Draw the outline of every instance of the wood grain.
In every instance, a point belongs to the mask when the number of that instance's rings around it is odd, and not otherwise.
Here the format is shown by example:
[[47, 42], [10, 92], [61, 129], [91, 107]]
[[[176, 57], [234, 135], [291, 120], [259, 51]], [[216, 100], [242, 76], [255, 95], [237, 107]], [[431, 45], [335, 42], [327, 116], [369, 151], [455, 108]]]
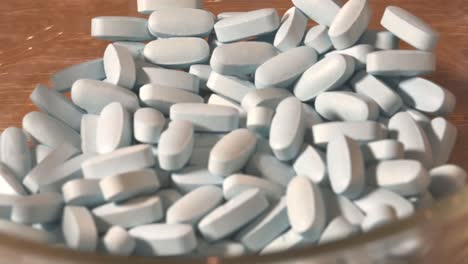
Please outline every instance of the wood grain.
[[[91, 17], [109, 15], [140, 16], [136, 11], [136, 0], [52, 0], [42, 1], [20, 0], [1, 0], [0, 7], [0, 131], [9, 126], [20, 126], [22, 117], [34, 108], [27, 97], [37, 83], [48, 83], [49, 77], [52, 73], [69, 65], [102, 56], [106, 42], [93, 39], [89, 36]], [[429, 78], [454, 92], [458, 100], [456, 112], [448, 118], [458, 126], [459, 136], [452, 161], [468, 169], [468, 164], [463, 162], [468, 155], [468, 10], [465, 0], [370, 0], [373, 11], [373, 18], [371, 28], [381, 28], [379, 21], [386, 5], [398, 5], [416, 14], [429, 23], [441, 33], [441, 41], [436, 50], [439, 71]], [[222, 11], [244, 11], [267, 7], [276, 7], [281, 15], [293, 4], [288, 0], [207, 0], [204, 7], [216, 14]]]

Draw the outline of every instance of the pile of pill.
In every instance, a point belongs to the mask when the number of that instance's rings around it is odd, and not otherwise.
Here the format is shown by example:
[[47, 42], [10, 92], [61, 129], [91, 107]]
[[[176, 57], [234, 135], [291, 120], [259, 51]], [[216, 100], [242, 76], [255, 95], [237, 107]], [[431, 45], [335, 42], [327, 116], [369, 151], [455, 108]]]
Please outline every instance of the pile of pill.
[[[0, 143], [0, 232], [51, 245], [64, 245], [80, 251], [121, 255], [178, 256], [264, 254], [300, 246], [326, 243], [356, 235], [409, 216], [416, 210], [430, 206], [433, 201], [450, 195], [463, 188], [467, 175], [462, 168], [447, 163], [455, 143], [457, 128], [443, 117], [453, 111], [456, 99], [450, 91], [420, 76], [435, 72], [434, 50], [439, 36], [429, 25], [403, 9], [392, 6], [385, 10], [381, 21], [384, 31], [368, 30], [371, 13], [368, 0], [349, 0], [341, 7], [333, 0], [292, 0], [293, 5], [280, 19], [276, 10], [271, 8], [244, 12], [231, 12], [215, 15], [202, 9], [201, 0], [138, 0], [138, 11], [149, 15], [149, 19], [126, 17], [97, 17], [92, 20], [92, 37], [110, 42], [101, 58], [72, 66], [53, 75], [50, 88], [38, 85], [29, 98], [41, 111], [28, 113], [22, 120], [22, 129], [11, 127], [2, 132]], [[400, 39], [413, 48], [399, 50]], [[308, 29], [309, 19], [319, 24]], [[62, 94], [71, 90], [71, 100]]]

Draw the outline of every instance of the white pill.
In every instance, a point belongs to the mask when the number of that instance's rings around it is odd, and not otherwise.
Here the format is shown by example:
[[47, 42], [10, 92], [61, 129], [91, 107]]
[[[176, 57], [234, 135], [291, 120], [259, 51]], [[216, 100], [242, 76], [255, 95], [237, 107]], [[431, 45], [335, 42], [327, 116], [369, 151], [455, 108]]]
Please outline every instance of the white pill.
[[131, 117], [127, 110], [119, 103], [115, 102], [116, 103], [111, 103], [102, 109], [98, 122], [96, 134], [96, 149], [99, 154], [109, 153], [117, 149], [131, 145], [132, 137]]
[[346, 197], [352, 199], [359, 197], [365, 188], [365, 172], [364, 161], [360, 147], [358, 142], [348, 137], [342, 135], [334, 138], [330, 141], [327, 147], [327, 160], [329, 179], [332, 188], [335, 193]]
[[224, 197], [229, 200], [241, 193], [245, 191], [253, 189], [257, 189], [271, 202], [276, 202], [283, 196], [285, 192], [284, 187], [276, 183], [260, 178], [254, 176], [239, 174], [233, 174], [225, 179], [223, 183], [223, 189]]
[[84, 114], [81, 120], [81, 127], [80, 131], [81, 139], [81, 148], [83, 153], [97, 153], [97, 147], [96, 143], [97, 133], [97, 128], [99, 120], [99, 115]]
[[231, 234], [245, 225], [266, 210], [269, 204], [265, 197], [261, 193], [258, 189], [253, 189], [241, 193], [217, 208], [203, 218], [198, 225], [198, 229], [205, 238], [211, 241], [219, 240]]
[[106, 75], [104, 69], [103, 59], [97, 59], [88, 61], [78, 64], [70, 66], [57, 72], [52, 75], [51, 80], [52, 88], [59, 92], [63, 92], [68, 91], [76, 80], [83, 79], [102, 80], [106, 78]]
[[254, 73], [258, 67], [266, 61], [277, 55], [278, 53], [274, 46], [266, 42], [248, 41], [244, 41], [223, 45], [222, 46], [215, 48], [212, 54], [210, 64], [212, 69], [218, 73], [223, 75], [244, 76]]
[[357, 121], [376, 120], [379, 114], [379, 107], [373, 100], [367, 97], [356, 94], [356, 93], [340, 91], [341, 92], [325, 92], [318, 95], [315, 101], [315, 110], [324, 118], [331, 121]]
[[430, 127], [425, 129], [430, 144], [432, 149], [433, 157], [433, 166], [439, 166], [444, 164], [448, 162], [453, 150], [455, 145], [458, 132], [456, 126], [451, 123], [443, 117], [438, 117], [431, 120]]
[[194, 130], [193, 126], [190, 122], [182, 120], [175, 120], [170, 123], [168, 128], [162, 133], [158, 147], [158, 159], [160, 168], [169, 171], [173, 171], [181, 169], [186, 165], [192, 154], [194, 142]]
[[317, 184], [324, 183], [328, 180], [328, 172], [325, 153], [319, 150], [308, 144], [304, 144], [301, 149], [297, 157], [293, 163], [293, 168], [297, 175], [305, 176], [309, 178], [313, 182]]
[[74, 249], [85, 252], [93, 252], [97, 249], [98, 235], [96, 227], [94, 222], [93, 217], [86, 207], [66, 206], [64, 209], [62, 220], [62, 230], [67, 246]]
[[337, 195], [330, 189], [326, 188], [321, 188], [324, 201], [326, 206], [327, 216], [327, 222], [331, 221], [337, 217], [343, 217], [350, 223], [355, 226], [359, 226], [364, 218], [364, 214], [360, 208], [355, 205], [352, 201], [347, 198], [343, 196]]
[[11, 212], [11, 219], [13, 222], [25, 224], [44, 223], [48, 223], [53, 222], [59, 219], [63, 206], [63, 201], [62, 196], [58, 193], [52, 192], [48, 193], [35, 194], [27, 196], [22, 196], [15, 200], [12, 207]]
[[281, 20], [281, 25], [278, 30], [275, 36], [274, 42], [274, 46], [279, 50], [283, 52], [296, 47], [299, 45], [303, 38], [306, 30], [307, 22], [307, 18], [297, 7], [292, 7], [286, 11]]
[[264, 137], [268, 137], [272, 120], [275, 113], [272, 109], [265, 107], [255, 107], [248, 112], [247, 119], [247, 125], [246, 123], [247, 128]]
[[173, 120], [183, 120], [192, 122], [192, 123], [196, 132], [228, 132], [237, 129], [239, 125], [239, 113], [235, 108], [217, 105], [212, 105], [200, 103], [180, 103], [171, 107], [170, 114], [170, 118]]
[[385, 50], [383, 51], [377, 51], [369, 54], [367, 58], [367, 72], [373, 75], [386, 76], [392, 77], [393, 76], [410, 76], [425, 75], [434, 72], [436, 68], [436, 62], [434, 54], [429, 52], [410, 50]]
[[382, 26], [407, 43], [420, 50], [428, 51], [432, 51], [435, 47], [439, 39], [439, 33], [435, 32], [427, 23], [405, 10], [395, 6], [390, 6], [386, 8], [381, 21]]
[[123, 87], [130, 89], [134, 87], [136, 79], [136, 70], [134, 60], [131, 54], [128, 49], [120, 46], [109, 44], [105, 50], [103, 58], [104, 60], [104, 66], [106, 77], [107, 82], [111, 83], [118, 86]]
[[145, 46], [144, 53], [145, 58], [151, 63], [171, 68], [178, 68], [187, 69], [192, 65], [206, 62], [209, 58], [210, 52], [208, 44], [204, 39], [193, 37], [184, 37], [180, 38], [172, 38], [155, 40], [150, 42]]
[[297, 155], [304, 140], [305, 131], [304, 116], [301, 102], [296, 98], [290, 97], [283, 100], [276, 109], [276, 113], [272, 121], [269, 138], [270, 145], [276, 157], [280, 160], [285, 161], [294, 159]]
[[133, 120], [133, 133], [136, 140], [143, 143], [153, 144], [159, 142], [160, 136], [166, 124], [166, 120], [160, 111], [150, 108], [141, 108], [135, 112]]
[[257, 71], [255, 73], [255, 84], [258, 89], [271, 87], [284, 88], [289, 88], [301, 75], [303, 73], [317, 61], [317, 53], [313, 48], [307, 47], [296, 47], [298, 48], [293, 48], [270, 59], [258, 67]]
[[188, 91], [193, 93], [198, 94], [199, 88], [199, 79], [195, 76], [191, 74], [182, 71], [174, 70], [159, 68], [149, 68], [151, 72], [151, 84], [163, 87], [167, 87], [165, 89], [176, 88]]
[[160, 188], [160, 184], [158, 177], [153, 169], [146, 169], [118, 174], [104, 178], [99, 183], [104, 199], [109, 202], [119, 202], [138, 196], [151, 194], [156, 192]]
[[353, 89], [358, 94], [366, 96], [370, 98], [376, 102], [380, 108], [383, 114], [387, 116], [392, 116], [396, 112], [403, 106], [403, 102], [399, 95], [384, 82], [376, 77], [366, 73], [365, 71], [361, 71], [352, 78], [350, 82]]
[[218, 94], [228, 98], [237, 102], [242, 102], [242, 101], [246, 94], [256, 89], [255, 88], [254, 84], [249, 81], [243, 80], [237, 77], [233, 76], [223, 75], [216, 72], [212, 71], [209, 78], [207, 82], [207, 87], [212, 91]]
[[319, 93], [335, 89], [344, 84], [351, 76], [354, 72], [355, 68], [355, 62], [353, 58], [345, 55], [335, 54], [335, 55], [327, 57], [310, 67], [302, 76], [296, 84], [294, 88], [294, 94], [302, 101], [309, 101], [314, 99]]
[[327, 226], [324, 230], [322, 234], [318, 243], [320, 244], [332, 242], [347, 238], [351, 236], [357, 232], [356, 228], [343, 217], [340, 216], [335, 218], [331, 221], [329, 222]]
[[275, 88], [265, 88], [263, 89], [253, 90], [247, 93], [241, 102], [242, 107], [247, 111], [248, 111], [256, 107], [268, 107], [275, 110], [278, 104], [286, 98], [292, 96], [292, 95], [289, 91], [285, 89]]
[[5, 164], [0, 163], [0, 194], [5, 195], [27, 195], [27, 191], [26, 190], [19, 180], [9, 168], [4, 165]]
[[291, 226], [294, 231], [302, 235], [311, 239], [318, 239], [326, 223], [326, 214], [324, 201], [320, 189], [305, 176], [297, 176], [292, 179], [287, 188], [286, 195], [288, 215]]
[[137, 145], [120, 149], [113, 152], [93, 157], [82, 164], [83, 173], [85, 178], [90, 179], [100, 179], [117, 174], [150, 167], [154, 166], [156, 161], [150, 145]]
[[28, 142], [25, 134], [22, 129], [11, 127], [4, 130], [1, 137], [0, 149], [1, 155], [1, 163], [7, 167], [8, 169], [16, 179], [21, 181], [29, 172], [32, 168], [33, 164], [33, 159], [31, 151], [28, 145]]
[[172, 173], [171, 178], [172, 182], [176, 188], [182, 192], [187, 193], [192, 191], [200, 187], [208, 185], [222, 186], [224, 178], [216, 175], [211, 174], [208, 169], [204, 166], [195, 165], [193, 166], [189, 166], [179, 171]]
[[232, 12], [224, 12], [218, 13], [217, 18], [217, 20], [222, 20], [220, 19], [228, 18], [243, 14], [244, 13], [246, 12], [239, 11], [241, 12], [235, 11]]
[[350, 0], [339, 11], [332, 23], [328, 32], [331, 40], [335, 48], [340, 50], [348, 48], [355, 44], [366, 30], [371, 20], [371, 11], [367, 0]]
[[37, 243], [46, 244], [52, 244], [55, 242], [55, 238], [52, 234], [47, 231], [35, 228], [31, 226], [21, 224], [12, 222], [10, 220], [6, 220], [0, 219], [0, 231], [4, 234], [12, 236], [29, 241], [33, 241]]
[[292, 178], [296, 175], [294, 169], [287, 163], [279, 161], [273, 154], [257, 153], [251, 157], [246, 166], [245, 171], [250, 175], [257, 175], [262, 178], [279, 184], [286, 187]]
[[114, 255], [127, 256], [132, 254], [136, 246], [136, 242], [134, 238], [123, 228], [119, 226], [114, 226], [109, 229], [107, 233], [103, 236], [102, 241], [104, 247], [107, 252]]
[[245, 125], [246, 120], [247, 116], [247, 112], [236, 102], [219, 95], [215, 94], [211, 94], [208, 99], [207, 104], [226, 106], [234, 108], [238, 110], [240, 119], [239, 122], [240, 122], [239, 126]]
[[245, 255], [247, 251], [243, 244], [241, 243], [228, 240], [222, 241], [217, 242], [213, 244], [199, 240], [198, 246], [196, 250], [197, 254], [204, 256], [225, 256], [229, 257], [240, 256]]
[[[73, 129], [64, 123], [60, 121], [41, 112], [30, 112], [23, 117], [22, 123], [23, 129], [27, 132], [36, 140], [40, 143], [55, 148], [64, 143], [67, 143], [79, 148], [81, 147], [81, 139], [79, 134]], [[6, 148], [7, 146], [2, 146], [2, 148]], [[3, 156], [2, 159], [6, 159]]]
[[415, 209], [411, 202], [399, 195], [389, 190], [379, 188], [371, 191], [353, 202], [366, 213], [372, 210], [375, 206], [384, 205], [392, 206], [391, 207], [396, 210], [397, 215], [399, 219], [405, 218], [412, 215]]
[[220, 204], [222, 203], [223, 199], [223, 194], [222, 190], [218, 187], [208, 185], [196, 189], [188, 193], [178, 200], [172, 205], [168, 209], [166, 213], [166, 222], [170, 224], [175, 224], [179, 223], [184, 224], [197, 224], [199, 220], [210, 212]]
[[62, 186], [62, 192], [64, 201], [67, 205], [82, 206], [89, 207], [93, 207], [104, 203], [104, 199], [99, 184], [100, 180], [96, 179], [76, 179], [69, 181]]
[[[369, 166], [366, 173], [368, 178], [374, 180], [377, 186], [390, 190], [400, 195], [405, 196], [419, 195], [426, 190], [430, 183], [430, 179], [426, 170], [419, 161], [411, 160], [390, 160], [386, 161], [382, 161], [376, 164]], [[394, 176], [398, 174], [398, 178]]]
[[211, 151], [208, 166], [209, 171], [214, 175], [225, 177], [242, 169], [252, 155], [255, 150], [257, 139], [255, 134], [246, 129], [237, 129], [220, 139], [216, 144]]
[[430, 127], [431, 120], [429, 117], [421, 112], [411, 108], [404, 105], [403, 106], [401, 110], [409, 114], [418, 124], [421, 128], [426, 129], [429, 125]]
[[346, 49], [333, 51], [326, 54], [326, 56], [337, 54], [347, 55], [352, 57], [357, 60], [356, 61], [356, 69], [365, 69], [366, 67], [367, 59], [367, 55], [375, 51], [375, 47], [371, 45], [362, 44], [360, 45], [356, 45], [352, 47]]
[[111, 41], [147, 41], [155, 38], [150, 34], [147, 25], [147, 19], [133, 17], [111, 16], [94, 17], [91, 22], [91, 36], [99, 39]]
[[130, 229], [129, 234], [137, 240], [135, 253], [138, 255], [151, 256], [167, 256], [187, 254], [196, 248], [197, 244], [197, 240], [192, 226], [184, 224], [151, 224], [140, 226]]
[[405, 154], [405, 158], [410, 159], [418, 160], [422, 163], [425, 168], [430, 168], [433, 161], [432, 154], [431, 146], [424, 131], [408, 113], [404, 112], [399, 112], [392, 117], [389, 122], [388, 127], [390, 133], [390, 137], [399, 141], [404, 145]]
[[243, 13], [242, 14], [221, 20], [215, 23], [214, 27], [218, 40], [222, 42], [231, 42], [249, 38], [250, 37], [258, 36], [275, 31], [279, 26], [279, 18], [276, 9], [272, 8], [266, 8]]
[[[135, 60], [141, 60], [144, 59], [142, 54], [144, 49], [145, 43], [141, 42], [123, 41], [116, 41], [118, 42], [113, 42], [113, 45], [116, 46], [122, 47], [127, 49]], [[135, 65], [136, 64], [138, 63], [135, 61]]]
[[367, 213], [361, 225], [361, 229], [365, 232], [368, 232], [389, 223], [397, 220], [397, 215], [396, 211], [393, 207], [386, 205], [378, 205], [365, 212]]
[[441, 115], [445, 116], [453, 111], [455, 107], [456, 99], [454, 95], [449, 91], [430, 81], [422, 78], [410, 78], [400, 82], [398, 86], [398, 92], [402, 97], [406, 104], [422, 112], [435, 115]]
[[362, 121], [358, 122], [333, 122], [318, 124], [312, 127], [312, 132], [314, 136], [314, 144], [321, 146], [325, 145], [332, 139], [342, 134], [355, 140], [365, 142], [378, 140], [383, 139], [387, 137], [387, 130], [380, 124], [376, 122], [372, 121]]
[[174, 189], [163, 189], [157, 192], [157, 196], [159, 196], [161, 200], [164, 211], [165, 211], [173, 204], [183, 196], [176, 190]]
[[265, 246], [260, 252], [261, 253], [258, 254], [263, 255], [271, 253], [281, 252], [289, 249], [299, 247], [303, 245], [308, 242], [311, 243], [315, 241], [311, 240], [313, 241], [308, 241], [308, 238], [305, 237], [299, 234], [295, 231], [293, 229], [289, 229], [288, 231], [277, 237], [272, 241]]
[[429, 172], [430, 177], [431, 181], [429, 188], [430, 193], [437, 199], [443, 198], [453, 194], [464, 188], [467, 180], [467, 174], [464, 169], [458, 166], [450, 164], [446, 164], [432, 169]]
[[99, 114], [105, 106], [113, 102], [120, 102], [130, 113], [134, 113], [139, 107], [139, 102], [137, 96], [130, 90], [108, 83], [100, 81], [86, 79], [82, 79], [75, 82], [72, 87], [71, 96], [73, 103], [87, 111], [90, 114]]
[[328, 34], [328, 27], [327, 27], [323, 25], [316, 25], [309, 29], [305, 36], [304, 41], [304, 45], [315, 49], [319, 54], [323, 54], [333, 48], [333, 45]]
[[319, 24], [329, 26], [331, 25], [339, 11], [340, 11], [340, 7], [336, 1], [332, 0], [292, 0], [293, 4], [303, 12], [311, 19]]
[[203, 37], [209, 35], [213, 29], [214, 23], [214, 15], [207, 11], [199, 9], [189, 8], [160, 8], [151, 13], [148, 22], [148, 27], [151, 33], [152, 34], [160, 38], [181, 37]]
[[206, 86], [209, 77], [212, 71], [212, 70], [210, 65], [198, 64], [194, 64], [193, 66], [192, 64], [189, 70], [189, 73], [198, 77], [199, 81], [200, 89], [203, 90], [207, 90], [207, 84]]
[[57, 166], [63, 163], [70, 158], [80, 152], [77, 148], [67, 144], [63, 144], [52, 151], [44, 160], [39, 163], [24, 177], [23, 182], [24, 186], [33, 192], [37, 192], [39, 189], [39, 185], [40, 179], [44, 177], [48, 177], [51, 170]]
[[374, 46], [377, 49], [382, 50], [386, 50], [399, 49], [399, 40], [395, 35], [388, 31], [368, 30], [361, 36], [361, 38], [358, 43], [359, 44], [365, 44]]
[[367, 162], [402, 159], [404, 158], [404, 148], [402, 143], [396, 140], [390, 139], [380, 140], [361, 144], [361, 149], [363, 156], [364, 160]]
[[30, 95], [30, 99], [41, 111], [45, 112], [63, 122], [74, 129], [80, 131], [81, 119], [83, 115], [83, 111], [70, 102], [67, 98], [58, 92], [54, 90], [50, 89], [43, 85], [38, 85], [35, 89]]
[[144, 197], [140, 197], [128, 200], [122, 203], [109, 203], [96, 207], [92, 211], [99, 231], [106, 231], [111, 227], [115, 225], [125, 228], [129, 228], [154, 222], [156, 222], [162, 219], [164, 215], [161, 199], [157, 196], [146, 196]]
[[196, 94], [181, 89], [173, 88], [168, 88], [163, 86], [151, 84], [148, 84], [141, 87], [139, 92], [139, 96], [142, 102], [149, 107], [152, 107], [168, 116], [171, 106], [178, 103], [203, 103], [203, 98]]
[[[160, 74], [161, 76], [159, 69], [161, 69], [159, 66], [146, 62], [144, 58], [143, 59], [135, 61], [136, 67], [136, 81], [134, 86], [134, 90], [136, 87], [137, 89], [142, 87], [143, 85], [148, 84], [157, 84], [159, 80]], [[185, 72], [181, 72], [179, 73], [185, 74]]]
[[146, 15], [150, 14], [154, 11], [159, 9], [168, 8], [196, 8], [198, 9], [203, 7], [203, 1], [201, 0], [180, 0], [176, 1], [170, 0], [138, 0], [137, 3], [138, 12]]

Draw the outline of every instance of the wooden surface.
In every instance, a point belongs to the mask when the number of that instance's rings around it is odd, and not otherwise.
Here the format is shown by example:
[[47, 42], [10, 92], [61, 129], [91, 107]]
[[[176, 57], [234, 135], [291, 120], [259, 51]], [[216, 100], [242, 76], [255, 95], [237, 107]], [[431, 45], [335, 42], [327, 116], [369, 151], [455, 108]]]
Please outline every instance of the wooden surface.
[[[37, 83], [48, 83], [50, 74], [66, 66], [102, 56], [106, 43], [89, 37], [91, 17], [111, 15], [132, 16], [140, 16], [136, 11], [136, 0], [0, 0], [0, 131], [9, 126], [19, 126], [25, 113], [34, 109], [27, 97]], [[438, 72], [429, 78], [449, 89], [457, 96], [457, 111], [449, 117], [458, 127], [459, 137], [452, 161], [468, 169], [464, 160], [468, 155], [468, 11], [466, 0], [369, 0], [373, 9], [373, 18], [371, 28], [381, 28], [379, 21], [386, 5], [398, 5], [416, 14], [429, 23], [441, 33], [441, 40], [436, 51], [438, 64]], [[276, 7], [281, 15], [293, 4], [289, 0], [209, 0], [205, 2], [205, 7], [216, 14], [222, 11], [244, 11], [267, 7]]]

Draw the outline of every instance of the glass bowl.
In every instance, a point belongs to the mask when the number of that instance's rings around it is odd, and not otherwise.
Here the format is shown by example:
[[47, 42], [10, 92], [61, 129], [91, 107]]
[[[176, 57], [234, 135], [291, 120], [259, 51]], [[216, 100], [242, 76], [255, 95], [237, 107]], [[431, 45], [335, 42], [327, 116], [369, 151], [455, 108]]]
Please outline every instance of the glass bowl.
[[[209, 257], [199, 258], [163, 258], [119, 257], [82, 253], [63, 248], [41, 245], [0, 234], [0, 263], [62, 263], [165, 263], [235, 263], [250, 264], [263, 263], [319, 264], [424, 263], [467, 263], [468, 251], [468, 188], [461, 192], [437, 203], [432, 208], [421, 210], [412, 217], [394, 223], [374, 231], [341, 241], [317, 246], [311, 246], [263, 256], [246, 256], [230, 258]], [[34, 109], [28, 98], [30, 93], [38, 83], [48, 84], [50, 74], [70, 65], [100, 57], [107, 43], [90, 37], [90, 22], [92, 17], [112, 15], [129, 16], [142, 16], [136, 12], [136, 0], [52, 0], [42, 1], [20, 0], [2, 0], [0, 4], [0, 130], [10, 126], [20, 126], [23, 115]], [[416, 14], [428, 22], [442, 34], [437, 50], [438, 70], [430, 79], [451, 90], [458, 99], [456, 112], [448, 118], [458, 127], [459, 135], [451, 162], [458, 164], [468, 170], [467, 164], [463, 162], [468, 155], [468, 97], [464, 96], [468, 85], [468, 44], [468, 21], [465, 15], [463, 1], [419, 0], [372, 0], [373, 16], [371, 28], [380, 28], [379, 21], [386, 5], [398, 5]], [[222, 11], [243, 11], [275, 6], [282, 15], [292, 4], [290, 0], [207, 0], [204, 7], [216, 14]]]

